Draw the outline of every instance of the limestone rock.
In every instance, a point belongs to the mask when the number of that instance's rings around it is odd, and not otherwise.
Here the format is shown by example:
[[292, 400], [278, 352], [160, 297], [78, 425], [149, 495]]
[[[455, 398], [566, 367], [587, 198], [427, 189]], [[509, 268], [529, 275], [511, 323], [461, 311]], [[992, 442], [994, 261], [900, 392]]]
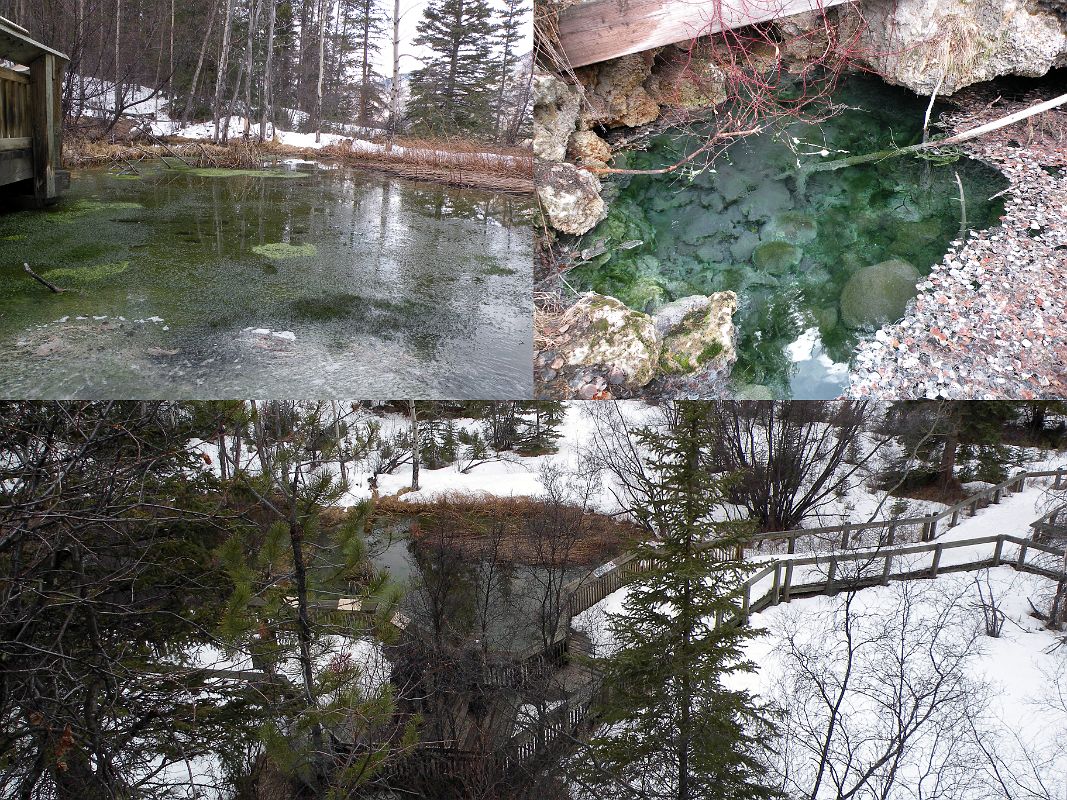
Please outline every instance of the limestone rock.
[[551, 74], [537, 72], [534, 77], [533, 87], [534, 97], [534, 131], [533, 148], [536, 157], [553, 162], [563, 161], [566, 155], [568, 139], [576, 127], [580, 106], [580, 92]]
[[841, 295], [840, 312], [842, 322], [849, 328], [879, 327], [894, 322], [902, 317], [908, 302], [916, 294], [916, 284], [920, 278], [918, 270], [907, 261], [892, 259], [859, 270], [849, 279]]
[[658, 48], [579, 69], [577, 73], [585, 88], [588, 108], [581, 117], [581, 127], [588, 129], [596, 125], [634, 127], [652, 122], [659, 117], [659, 105], [650, 95], [644, 84], [650, 77], [654, 57], [659, 52]]
[[580, 235], [590, 230], [607, 216], [607, 208], [600, 195], [600, 181], [592, 174], [567, 163], [551, 164], [539, 162], [535, 165], [537, 193], [549, 225], [559, 231], [574, 235]]
[[594, 166], [605, 166], [612, 156], [611, 147], [593, 131], [575, 131], [571, 136], [567, 151], [570, 158], [579, 163]]
[[711, 58], [712, 48], [706, 43], [690, 47], [689, 42], [665, 49], [645, 86], [649, 94], [658, 104], [688, 109], [716, 106], [725, 101], [727, 97], [725, 88], [726, 76]]
[[735, 346], [736, 332], [732, 318], [737, 306], [737, 295], [730, 290], [706, 296], [696, 295], [685, 297], [664, 306], [654, 316], [656, 330], [664, 341], [659, 366], [665, 374], [701, 373], [711, 369], [722, 371], [734, 363], [737, 357]]
[[655, 324], [649, 315], [631, 309], [615, 298], [590, 292], [582, 295], [578, 302], [564, 313], [563, 324], [568, 326], [568, 339], [558, 349], [567, 366], [608, 366], [621, 385], [634, 389], [641, 387], [653, 378], [662, 347], [661, 340]]
[[920, 94], [930, 95], [942, 75], [946, 75], [939, 93], [950, 94], [968, 85], [1010, 74], [1035, 77], [1043, 75], [1054, 67], [1067, 65], [1067, 24], [1049, 5], [1036, 0], [869, 0], [863, 4], [863, 14], [869, 25], [863, 37], [860, 51], [874, 54], [865, 62], [893, 83], [905, 86]]

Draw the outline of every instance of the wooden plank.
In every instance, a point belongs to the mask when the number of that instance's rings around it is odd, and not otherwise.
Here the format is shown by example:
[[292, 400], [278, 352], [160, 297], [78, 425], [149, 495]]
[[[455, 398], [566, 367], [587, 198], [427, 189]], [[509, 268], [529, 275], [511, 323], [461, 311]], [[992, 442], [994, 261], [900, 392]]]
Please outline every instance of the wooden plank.
[[714, 0], [702, 3], [679, 0], [587, 0], [560, 11], [558, 24], [560, 43], [572, 66], [576, 67], [599, 62], [677, 42], [689, 41], [697, 36], [706, 35], [800, 13], [838, 5], [852, 0]]
[[44, 54], [49, 54], [63, 61], [68, 61], [67, 56], [29, 37], [24, 29], [0, 17], [0, 57], [22, 64], [29, 65], [40, 56]]
[[17, 83], [29, 84], [30, 82], [29, 76], [24, 72], [17, 71], [6, 67], [0, 66], [0, 79], [7, 80]]
[[5, 156], [0, 159], [0, 186], [32, 179], [34, 174], [32, 157], [19, 151], [9, 151], [0, 155]]
[[32, 150], [32, 137], [19, 137], [17, 138], [6, 138], [0, 139], [0, 152], [15, 150]]

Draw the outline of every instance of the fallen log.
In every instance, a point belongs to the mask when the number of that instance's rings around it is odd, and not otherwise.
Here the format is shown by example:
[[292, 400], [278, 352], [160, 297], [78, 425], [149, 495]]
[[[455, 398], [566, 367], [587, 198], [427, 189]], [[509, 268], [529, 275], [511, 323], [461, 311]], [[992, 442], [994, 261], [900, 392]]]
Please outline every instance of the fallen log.
[[[1067, 93], [1001, 118], [957, 134], [942, 139], [932, 140], [901, 148], [893, 148], [863, 155], [853, 156], [828, 162], [805, 165], [800, 168], [801, 172], [812, 172], [831, 171], [850, 166], [878, 161], [897, 156], [958, 144], [1000, 129], [1045, 112], [1067, 104]], [[787, 172], [776, 177], [780, 179], [787, 177], [795, 173]]]

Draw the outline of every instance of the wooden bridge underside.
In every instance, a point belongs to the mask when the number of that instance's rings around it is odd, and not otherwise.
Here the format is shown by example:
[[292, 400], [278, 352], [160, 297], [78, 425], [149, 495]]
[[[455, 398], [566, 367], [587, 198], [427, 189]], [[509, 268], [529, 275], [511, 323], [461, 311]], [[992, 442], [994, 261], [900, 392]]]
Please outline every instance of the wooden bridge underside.
[[572, 67], [583, 66], [710, 34], [838, 5], [852, 0], [585, 0], [560, 11], [558, 29], [560, 44]]

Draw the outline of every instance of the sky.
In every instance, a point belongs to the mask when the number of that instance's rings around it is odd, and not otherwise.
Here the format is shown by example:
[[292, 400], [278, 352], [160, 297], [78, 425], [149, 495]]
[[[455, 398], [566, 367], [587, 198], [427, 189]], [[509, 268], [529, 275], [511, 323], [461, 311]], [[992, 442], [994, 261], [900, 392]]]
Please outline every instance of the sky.
[[[401, 54], [400, 69], [402, 73], [407, 73], [421, 65], [421, 59], [425, 56], [426, 48], [413, 46], [412, 42], [417, 36], [417, 26], [422, 17], [422, 12], [427, 4], [427, 0], [401, 0], [400, 36], [401, 40]], [[391, 42], [387, 37], [376, 59], [376, 66], [378, 73], [389, 77], [392, 73], [392, 49]], [[533, 34], [532, 10], [528, 10], [524, 38], [517, 50], [520, 54], [528, 52], [532, 49]], [[387, 34], [391, 36], [392, 17], [393, 5], [392, 0], [382, 0], [381, 8], [387, 19]], [[491, 0], [491, 6], [500, 9], [504, 8], [504, 3], [499, 0]]]

